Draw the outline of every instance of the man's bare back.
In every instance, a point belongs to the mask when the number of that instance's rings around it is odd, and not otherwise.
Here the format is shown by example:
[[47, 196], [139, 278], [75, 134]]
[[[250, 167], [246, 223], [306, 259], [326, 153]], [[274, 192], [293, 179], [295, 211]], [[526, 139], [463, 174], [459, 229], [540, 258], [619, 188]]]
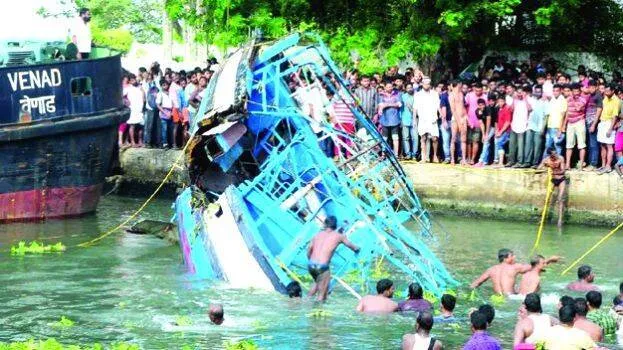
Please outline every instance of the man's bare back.
[[584, 331], [588, 333], [592, 340], [596, 342], [601, 342], [603, 339], [603, 333], [601, 327], [585, 318], [578, 318], [574, 323], [573, 327]]
[[332, 230], [325, 230], [320, 232], [312, 239], [309, 257], [309, 260], [319, 264], [328, 264], [338, 246], [343, 243], [353, 250], [357, 250], [357, 248], [343, 235]]
[[369, 295], [363, 297], [360, 302], [357, 308], [357, 311], [365, 313], [392, 313], [398, 310], [398, 304], [389, 298], [379, 295]]
[[503, 262], [489, 268], [477, 279], [472, 283], [471, 288], [475, 288], [479, 286], [487, 280], [491, 279], [493, 285], [493, 289], [495, 293], [507, 295], [511, 294], [515, 294], [515, 280], [517, 275], [524, 273], [530, 270], [531, 266], [526, 264], [508, 263]]
[[520, 282], [519, 287], [518, 293], [522, 295], [526, 295], [530, 293], [539, 292], [540, 288], [540, 271], [533, 269], [526, 273], [524, 273]]

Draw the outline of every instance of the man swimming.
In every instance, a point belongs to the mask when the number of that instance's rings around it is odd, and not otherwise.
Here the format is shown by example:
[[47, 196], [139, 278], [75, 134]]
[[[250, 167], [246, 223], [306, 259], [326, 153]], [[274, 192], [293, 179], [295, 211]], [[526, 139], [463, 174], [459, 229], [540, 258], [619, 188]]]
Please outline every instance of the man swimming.
[[552, 176], [551, 181], [554, 187], [554, 188], [558, 188], [557, 204], [558, 202], [558, 227], [562, 227], [562, 223], [564, 210], [564, 198], [566, 187], [565, 162], [563, 157], [559, 155], [554, 147], [547, 148], [547, 153], [549, 156], [544, 158], [539, 168], [547, 167], [552, 170]]
[[376, 284], [377, 295], [369, 295], [362, 298], [359, 303], [356, 309], [358, 312], [369, 313], [378, 313], [382, 314], [391, 313], [399, 310], [398, 304], [391, 299], [394, 293], [395, 289], [391, 280], [387, 279], [382, 279]]
[[523, 295], [527, 295], [531, 293], [539, 292], [540, 288], [540, 274], [545, 271], [545, 267], [548, 265], [559, 261], [560, 257], [556, 256], [552, 256], [551, 258], [546, 260], [543, 256], [537, 255], [533, 257], [530, 263], [532, 267], [531, 270], [523, 274], [519, 286], [519, 294]]
[[328, 291], [329, 283], [331, 279], [330, 268], [330, 261], [335, 251], [340, 244], [344, 244], [356, 253], [359, 253], [359, 248], [351, 242], [343, 235], [336, 231], [337, 227], [337, 220], [335, 216], [330, 216], [325, 219], [325, 229], [314, 236], [308, 248], [307, 256], [309, 260], [308, 265], [308, 270], [315, 282], [308, 295], [312, 296], [318, 294], [317, 300], [322, 301], [326, 300]]
[[[523, 274], [531, 270], [531, 265], [527, 264], [519, 264], [515, 262], [515, 256], [512, 250], [511, 250], [505, 248], [498, 251], [498, 256], [499, 264], [493, 266], [488, 269], [470, 285], [473, 290], [489, 279], [491, 279], [493, 284], [493, 289], [496, 294], [509, 295], [516, 294], [515, 287], [515, 279], [518, 274]], [[553, 257], [547, 260], [555, 259], [558, 257]]]
[[220, 304], [213, 304], [209, 306], [209, 312], [208, 312], [211, 323], [216, 325], [220, 325], [223, 323], [224, 319], [224, 310], [222, 305]]
[[584, 292], [595, 291], [599, 291], [599, 288], [593, 283], [595, 278], [595, 274], [593, 272], [591, 267], [587, 265], [583, 265], [578, 268], [577, 275], [579, 280], [572, 282], [566, 286], [566, 289], [573, 291]]

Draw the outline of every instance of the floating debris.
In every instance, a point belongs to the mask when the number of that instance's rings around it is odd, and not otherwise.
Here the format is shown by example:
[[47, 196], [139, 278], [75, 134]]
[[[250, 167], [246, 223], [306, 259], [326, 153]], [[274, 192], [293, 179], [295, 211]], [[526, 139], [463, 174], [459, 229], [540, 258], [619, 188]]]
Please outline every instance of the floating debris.
[[61, 316], [61, 319], [58, 321], [51, 324], [50, 325], [51, 327], [58, 328], [70, 328], [74, 326], [75, 324], [75, 322], [65, 316]]
[[[191, 185], [176, 198], [175, 207], [180, 246], [188, 271], [203, 277], [225, 280], [234, 288], [255, 288], [285, 292], [286, 285], [307, 275], [307, 247], [327, 216], [338, 218], [338, 229], [361, 249], [358, 255], [340, 246], [331, 260], [331, 275], [356, 281], [361, 291], [373, 290], [377, 279], [391, 272], [418, 283], [438, 298], [447, 289], [458, 285], [428, 246], [435, 241], [429, 215], [422, 206], [410, 182], [389, 146], [359, 106], [319, 37], [309, 34], [293, 34], [275, 42], [265, 43], [253, 40], [230, 56], [211, 80], [197, 115], [190, 122], [191, 139], [185, 151]], [[346, 103], [355, 117], [359, 130], [353, 135], [331, 124], [324, 115], [313, 117], [302, 100], [324, 101], [327, 91], [334, 95], [334, 100]], [[326, 152], [328, 142], [335, 145], [335, 153]]]
[[39, 242], [33, 241], [28, 244], [24, 241], [20, 241], [17, 245], [11, 246], [11, 255], [20, 256], [28, 254], [56, 253], [65, 251], [66, 247], [60, 242], [52, 245], [45, 245]]

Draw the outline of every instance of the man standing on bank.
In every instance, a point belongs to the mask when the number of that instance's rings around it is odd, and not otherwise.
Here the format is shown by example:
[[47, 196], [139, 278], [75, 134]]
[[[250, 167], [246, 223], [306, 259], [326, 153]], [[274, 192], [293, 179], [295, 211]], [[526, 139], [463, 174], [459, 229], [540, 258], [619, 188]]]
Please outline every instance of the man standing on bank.
[[359, 248], [351, 242], [343, 235], [336, 231], [337, 227], [337, 220], [335, 216], [330, 216], [325, 219], [325, 229], [317, 234], [312, 240], [308, 248], [307, 256], [309, 260], [308, 265], [308, 270], [315, 282], [309, 293], [312, 296], [318, 293], [317, 300], [322, 301], [326, 300], [328, 291], [329, 283], [331, 279], [330, 268], [330, 261], [335, 251], [340, 244], [344, 244], [356, 253], [359, 253]]
[[89, 23], [91, 19], [91, 14], [89, 8], [81, 8], [79, 11], [79, 18], [75, 22], [71, 30], [71, 40], [76, 46], [78, 51], [76, 58], [79, 59], [89, 59], [91, 51], [92, 38]]

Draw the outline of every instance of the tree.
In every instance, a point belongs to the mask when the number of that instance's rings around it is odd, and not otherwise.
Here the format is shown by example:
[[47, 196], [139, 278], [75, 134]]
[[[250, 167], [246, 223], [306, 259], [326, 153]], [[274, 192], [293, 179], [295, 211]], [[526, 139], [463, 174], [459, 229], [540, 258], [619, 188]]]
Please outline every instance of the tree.
[[588, 2], [575, 0], [331, 0], [166, 0], [166, 12], [173, 21], [180, 21], [195, 28], [199, 42], [214, 44], [222, 48], [236, 46], [246, 41], [255, 28], [261, 29], [266, 37], [276, 38], [288, 32], [303, 29], [311, 29], [318, 32], [326, 39], [336, 61], [344, 66], [351, 67], [357, 60], [361, 71], [377, 71], [409, 57], [432, 66], [432, 62], [441, 55], [456, 67], [480, 57], [485, 49], [492, 46], [503, 48], [510, 46], [539, 49], [569, 47], [581, 40], [580, 46], [589, 50], [620, 52], [620, 45], [623, 13], [617, 0], [597, 0]]

